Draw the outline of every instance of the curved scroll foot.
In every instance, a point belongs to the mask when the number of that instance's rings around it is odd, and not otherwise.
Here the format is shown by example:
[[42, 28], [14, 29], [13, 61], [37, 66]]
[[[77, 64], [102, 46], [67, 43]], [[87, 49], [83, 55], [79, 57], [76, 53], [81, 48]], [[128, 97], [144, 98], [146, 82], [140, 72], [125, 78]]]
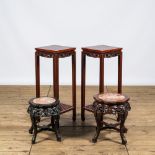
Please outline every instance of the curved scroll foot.
[[61, 135], [59, 129], [56, 129], [55, 133], [56, 135], [57, 141], [61, 142]]
[[96, 143], [97, 141], [96, 137], [95, 139], [94, 137], [92, 140], [93, 143]]
[[127, 144], [127, 140], [126, 139], [122, 139], [122, 144], [125, 145]]
[[127, 143], [127, 141], [124, 135], [123, 130], [122, 131], [120, 134], [123, 146], [124, 145], [128, 144]]
[[120, 130], [120, 134], [123, 146], [124, 145], [126, 145], [127, 141], [124, 135], [125, 132], [127, 132], [127, 130], [124, 125], [125, 123], [125, 118], [126, 120], [125, 114], [124, 112], [121, 116]]
[[122, 129], [124, 133], [127, 133], [128, 129], [125, 127]]
[[33, 134], [33, 126], [31, 126], [29, 130], [29, 134]]
[[100, 133], [100, 129], [101, 128], [97, 127], [95, 136], [94, 137], [92, 140], [93, 143], [96, 143], [99, 135]]
[[57, 141], [61, 142], [61, 136], [59, 135], [55, 136], [57, 137]]
[[32, 137], [32, 144], [35, 144], [36, 137]]

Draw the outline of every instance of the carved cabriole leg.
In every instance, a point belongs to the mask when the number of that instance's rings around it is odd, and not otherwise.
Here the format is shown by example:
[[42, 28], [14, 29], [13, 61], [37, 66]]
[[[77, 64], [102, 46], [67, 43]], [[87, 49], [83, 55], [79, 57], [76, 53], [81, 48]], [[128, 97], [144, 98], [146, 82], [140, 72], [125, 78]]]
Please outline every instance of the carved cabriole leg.
[[73, 111], [73, 117], [72, 118], [74, 122], [76, 119], [76, 54], [75, 52], [72, 56], [72, 97]]
[[[96, 133], [93, 139], [92, 140], [94, 143], [97, 142], [97, 139], [101, 130], [108, 129], [113, 129], [119, 132], [120, 132], [120, 134], [123, 146], [124, 145], [126, 145], [127, 141], [124, 135], [124, 133], [128, 132], [127, 131], [127, 128], [125, 128], [125, 119], [126, 121], [128, 114], [128, 110], [129, 112], [131, 108], [129, 103], [128, 102], [124, 103], [121, 105], [117, 105], [111, 106], [104, 104], [98, 103], [100, 102], [95, 101], [93, 104], [93, 105], [95, 109], [95, 113], [94, 113], [97, 125], [96, 129]], [[111, 124], [103, 121], [103, 119], [104, 115], [109, 114], [115, 114], [117, 113], [119, 120], [120, 121], [114, 124]], [[120, 128], [116, 127], [119, 126], [120, 126]]]
[[33, 131], [34, 129], [32, 140], [32, 144], [35, 144], [37, 133], [37, 124], [35, 116], [32, 117], [33, 127]]
[[29, 133], [32, 134], [33, 132], [33, 119], [31, 114], [30, 113], [31, 124], [31, 128], [30, 126]]
[[118, 113], [117, 118], [117, 122], [121, 121], [120, 120], [120, 115]]
[[82, 51], [81, 59], [82, 63], [81, 61], [81, 120], [84, 121], [85, 119], [85, 108], [84, 110], [85, 104], [85, 85], [86, 71], [86, 56]]
[[[59, 112], [60, 114], [59, 107], [59, 101], [56, 101], [58, 102], [54, 104], [56, 105], [50, 106], [52, 107], [46, 106], [40, 107], [36, 105], [37, 106], [31, 105], [31, 102], [32, 98], [29, 103], [30, 103], [30, 106], [29, 106], [27, 111], [30, 115], [31, 120], [32, 124], [30, 130], [29, 128], [29, 132], [32, 134], [33, 132], [32, 139], [32, 144], [34, 144], [36, 140], [37, 134], [38, 133], [44, 130], [52, 131], [56, 133], [57, 140], [60, 141], [61, 141], [61, 138], [59, 128], [59, 118], [60, 120]], [[45, 125], [39, 125], [40, 119], [43, 117], [49, 117], [51, 118], [51, 122], [49, 124]], [[52, 129], [51, 127], [52, 125]]]
[[[124, 125], [123, 129], [124, 133], [127, 133], [128, 129], [125, 127], [125, 123], [124, 121]], [[128, 111], [126, 109], [125, 114], [124, 118], [125, 117], [124, 119], [126, 120], [128, 115]]]
[[60, 135], [60, 129], [59, 131], [60, 127], [59, 129], [60, 126], [59, 125], [60, 115], [58, 115], [57, 120], [57, 124], [59, 132]]
[[125, 137], [124, 134], [124, 130], [125, 126], [124, 128], [125, 118], [125, 114], [126, 116], [125, 112], [123, 113], [121, 113], [120, 116], [120, 135], [122, 140], [122, 144], [125, 145], [126, 145], [127, 142]]
[[54, 130], [55, 125], [54, 127], [54, 119], [52, 115], [51, 117], [51, 125]]
[[60, 116], [59, 115], [55, 115], [54, 117], [53, 115], [54, 121], [54, 127], [57, 140], [57, 141], [61, 141], [61, 137], [59, 127], [59, 122]]
[[[128, 114], [128, 110], [125, 110], [124, 113], [124, 118], [126, 121]], [[124, 124], [122, 131], [123, 130], [124, 133], [127, 133], [128, 130], [125, 126]], [[118, 116], [117, 121], [121, 121], [121, 114], [118, 113]]]
[[101, 110], [97, 109], [99, 110], [96, 110], [94, 114], [97, 125], [96, 129], [96, 133], [93, 139], [92, 140], [93, 143], [96, 143], [102, 127], [103, 126], [102, 122], [103, 118], [103, 112], [102, 114]]

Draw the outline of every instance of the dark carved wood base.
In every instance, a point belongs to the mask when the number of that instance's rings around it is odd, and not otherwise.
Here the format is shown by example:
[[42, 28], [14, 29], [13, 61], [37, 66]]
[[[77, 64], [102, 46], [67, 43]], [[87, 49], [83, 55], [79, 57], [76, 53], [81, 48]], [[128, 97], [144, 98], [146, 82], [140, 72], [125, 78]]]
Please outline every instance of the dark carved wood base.
[[33, 134], [32, 139], [32, 144], [35, 144], [37, 134], [42, 131], [47, 130], [47, 131], [51, 131], [55, 132], [57, 140], [57, 141], [61, 141], [61, 136], [59, 128], [59, 115], [55, 115], [57, 116], [51, 116], [51, 123], [47, 125], [43, 125], [43, 126], [38, 125], [39, 122], [37, 121], [37, 117], [33, 117], [32, 115], [32, 125], [29, 130], [29, 133], [32, 134]]
[[[36, 107], [32, 105], [30, 105], [28, 109], [28, 113], [30, 114], [31, 122], [32, 123], [30, 128], [29, 131], [30, 134], [34, 134], [32, 136], [32, 144], [35, 144], [36, 138], [38, 133], [44, 130], [52, 131], [55, 132], [57, 140], [57, 141], [61, 141], [61, 137], [59, 127], [60, 112], [59, 108], [60, 109], [59, 105], [56, 105], [52, 107]], [[51, 117], [51, 121], [50, 124], [41, 126], [39, 124], [41, 117]]]
[[[96, 129], [96, 133], [92, 140], [93, 143], [96, 143], [101, 130], [109, 129], [113, 129], [119, 132], [122, 142], [123, 145], [126, 145], [127, 141], [124, 135], [127, 131], [127, 129], [124, 124], [128, 114], [128, 112], [131, 108], [128, 102], [125, 103], [120, 105], [105, 105], [99, 104], [96, 102], [93, 103], [95, 110], [94, 114], [97, 125]], [[113, 124], [109, 124], [109, 123], [103, 121], [104, 115], [108, 114], [118, 114], [117, 123]]]

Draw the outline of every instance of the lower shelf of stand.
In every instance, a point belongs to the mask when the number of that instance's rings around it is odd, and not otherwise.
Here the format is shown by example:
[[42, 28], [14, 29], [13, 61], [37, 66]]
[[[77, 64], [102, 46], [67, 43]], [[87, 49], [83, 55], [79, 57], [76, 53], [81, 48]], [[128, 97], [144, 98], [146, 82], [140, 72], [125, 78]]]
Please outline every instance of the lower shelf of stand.
[[60, 114], [73, 110], [73, 106], [67, 104], [61, 103], [60, 104]]
[[87, 105], [83, 108], [86, 110], [90, 112], [93, 112], [94, 114], [95, 108], [94, 110], [93, 104], [89, 104], [91, 105]]
[[[69, 111], [73, 110], [73, 106], [67, 104], [61, 103], [60, 104], [60, 114], [62, 114]], [[87, 105], [83, 108], [86, 110], [90, 112], [94, 112], [95, 111], [93, 105], [91, 104], [89, 105]]]

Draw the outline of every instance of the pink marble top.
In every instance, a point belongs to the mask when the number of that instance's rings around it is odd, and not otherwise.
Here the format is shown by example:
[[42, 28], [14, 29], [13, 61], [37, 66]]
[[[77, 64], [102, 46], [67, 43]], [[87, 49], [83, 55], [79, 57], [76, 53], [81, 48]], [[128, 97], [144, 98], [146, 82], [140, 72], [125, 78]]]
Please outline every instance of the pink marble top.
[[99, 93], [98, 98], [106, 102], [116, 102], [123, 101], [125, 98], [125, 96], [121, 94], [113, 93], [103, 93], [105, 94], [100, 94]]
[[38, 98], [35, 98], [33, 101], [33, 103], [38, 104], [48, 104], [52, 103], [56, 101], [54, 98], [48, 97], [42, 97]]

